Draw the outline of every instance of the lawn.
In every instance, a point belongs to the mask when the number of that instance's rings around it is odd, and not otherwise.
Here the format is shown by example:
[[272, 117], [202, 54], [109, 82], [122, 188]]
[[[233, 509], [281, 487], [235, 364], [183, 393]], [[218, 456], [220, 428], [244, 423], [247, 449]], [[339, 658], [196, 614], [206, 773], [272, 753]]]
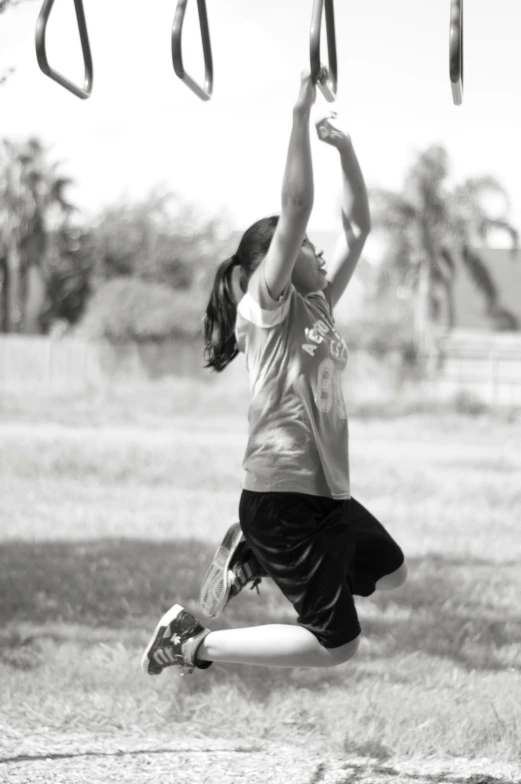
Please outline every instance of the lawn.
[[[410, 579], [400, 590], [356, 600], [365, 638], [356, 659], [334, 669], [314, 670], [218, 665], [181, 679], [172, 669], [155, 679], [142, 674], [138, 659], [161, 612], [177, 600], [197, 615], [200, 581], [214, 548], [237, 513], [246, 430], [247, 391], [236, 387], [233, 399], [225, 385], [195, 384], [186, 380], [72, 393], [6, 391], [0, 407], [0, 491], [1, 495], [0, 598], [0, 723], [13, 737], [29, 737], [44, 729], [90, 733], [181, 731], [185, 736], [289, 742], [297, 746], [385, 759], [466, 757], [521, 763], [521, 612], [521, 535], [521, 421], [517, 413], [461, 413], [446, 406], [431, 414], [422, 405], [401, 411], [353, 409], [350, 419], [353, 494], [378, 516], [406, 551]], [[271, 581], [262, 581], [260, 597], [248, 589], [231, 603], [222, 617], [207, 624], [214, 629], [296, 620], [294, 612]]]

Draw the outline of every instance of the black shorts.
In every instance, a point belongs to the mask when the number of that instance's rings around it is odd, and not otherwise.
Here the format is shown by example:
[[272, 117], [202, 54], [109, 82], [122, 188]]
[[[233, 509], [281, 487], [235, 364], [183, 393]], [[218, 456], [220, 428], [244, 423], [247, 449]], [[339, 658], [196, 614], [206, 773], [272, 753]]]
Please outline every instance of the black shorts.
[[376, 581], [397, 569], [404, 563], [404, 556], [400, 548], [381, 524], [356, 499], [336, 500], [331, 498], [292, 492], [255, 492], [243, 489], [239, 506], [239, 519], [245, 539], [266, 571], [293, 605], [298, 614], [298, 623], [313, 633], [324, 648], [335, 648], [355, 639], [361, 632], [353, 595], [368, 596], [374, 592]]

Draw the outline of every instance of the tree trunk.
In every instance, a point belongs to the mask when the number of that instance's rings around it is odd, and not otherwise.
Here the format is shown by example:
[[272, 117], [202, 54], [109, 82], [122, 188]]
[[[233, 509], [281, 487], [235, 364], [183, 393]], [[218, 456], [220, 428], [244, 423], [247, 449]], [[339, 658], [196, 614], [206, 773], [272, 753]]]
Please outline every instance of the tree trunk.
[[431, 319], [430, 312], [431, 286], [431, 271], [429, 262], [426, 258], [421, 262], [419, 274], [419, 281], [414, 310], [414, 342], [416, 350], [422, 358], [428, 355], [431, 347], [432, 339]]
[[5, 325], [5, 332], [9, 333], [14, 332], [19, 332], [21, 327], [20, 286], [21, 262], [19, 250], [15, 237], [11, 237], [6, 256], [6, 273], [7, 287]]
[[20, 316], [17, 332], [25, 332], [28, 294], [28, 286], [29, 282], [28, 277], [29, 270], [25, 261], [20, 264], [19, 281], [20, 279], [19, 298]]
[[7, 261], [5, 257], [1, 257], [0, 260], [0, 292], [1, 296], [0, 307], [0, 332], [4, 334], [7, 330], [8, 307], [9, 285], [9, 281], [7, 267]]
[[24, 334], [36, 334], [42, 332], [40, 320], [44, 305], [46, 292], [41, 270], [34, 265], [31, 265], [26, 272], [26, 277], [27, 281], [24, 310], [23, 327]]
[[447, 281], [445, 285], [446, 291], [446, 296], [445, 300], [446, 308], [446, 321], [445, 323], [446, 331], [449, 335], [453, 329], [455, 325], [455, 310], [454, 293], [453, 286], [451, 281]]

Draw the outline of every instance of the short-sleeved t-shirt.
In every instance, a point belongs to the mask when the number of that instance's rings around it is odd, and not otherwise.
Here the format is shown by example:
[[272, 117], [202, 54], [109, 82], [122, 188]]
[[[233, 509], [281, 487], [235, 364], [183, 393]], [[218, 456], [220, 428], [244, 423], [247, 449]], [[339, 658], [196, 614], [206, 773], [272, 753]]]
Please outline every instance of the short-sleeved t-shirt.
[[[249, 289], [239, 302], [235, 332], [239, 350], [245, 354], [252, 396], [248, 413], [249, 435], [243, 463], [244, 472], [243, 489], [261, 492], [298, 492], [341, 499], [350, 498], [348, 447], [348, 425], [341, 380], [348, 358], [347, 345], [335, 327], [328, 288], [302, 296], [290, 282], [277, 302], [273, 301], [273, 309], [264, 310]], [[255, 285], [266, 285], [259, 276]]]

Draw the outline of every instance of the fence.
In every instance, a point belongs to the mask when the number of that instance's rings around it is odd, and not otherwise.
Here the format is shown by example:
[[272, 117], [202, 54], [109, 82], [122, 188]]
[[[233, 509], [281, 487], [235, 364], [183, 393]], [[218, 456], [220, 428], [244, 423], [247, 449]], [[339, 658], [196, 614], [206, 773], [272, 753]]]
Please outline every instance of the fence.
[[494, 333], [457, 330], [448, 337], [442, 347], [442, 362], [439, 371], [431, 381], [435, 386], [437, 396], [449, 395], [461, 389], [471, 390], [475, 395], [493, 404], [521, 404], [521, 333]]
[[55, 338], [40, 336], [9, 335], [0, 337], [0, 385], [6, 386], [25, 385], [74, 386], [82, 387], [88, 384], [105, 383], [115, 378], [142, 379], [172, 375], [196, 377], [204, 374], [202, 347], [186, 341], [172, 341], [168, 343], [129, 343], [115, 346], [104, 342], [95, 342], [71, 337]]
[[[203, 342], [135, 343], [118, 346], [69, 337], [55, 338], [40, 336], [9, 335], [0, 337], [0, 386], [83, 387], [90, 384], [105, 384], [114, 379], [145, 380], [171, 375], [209, 379], [210, 373], [203, 368]], [[519, 333], [492, 335], [488, 333], [467, 333], [457, 332], [445, 341], [440, 360], [427, 376], [419, 377], [417, 371], [406, 366], [398, 353], [389, 353], [378, 359], [364, 352], [351, 352], [345, 387], [353, 390], [356, 396], [380, 397], [398, 392], [408, 386], [419, 388], [429, 398], [438, 399], [451, 396], [463, 389], [492, 404], [521, 404], [521, 337]]]

